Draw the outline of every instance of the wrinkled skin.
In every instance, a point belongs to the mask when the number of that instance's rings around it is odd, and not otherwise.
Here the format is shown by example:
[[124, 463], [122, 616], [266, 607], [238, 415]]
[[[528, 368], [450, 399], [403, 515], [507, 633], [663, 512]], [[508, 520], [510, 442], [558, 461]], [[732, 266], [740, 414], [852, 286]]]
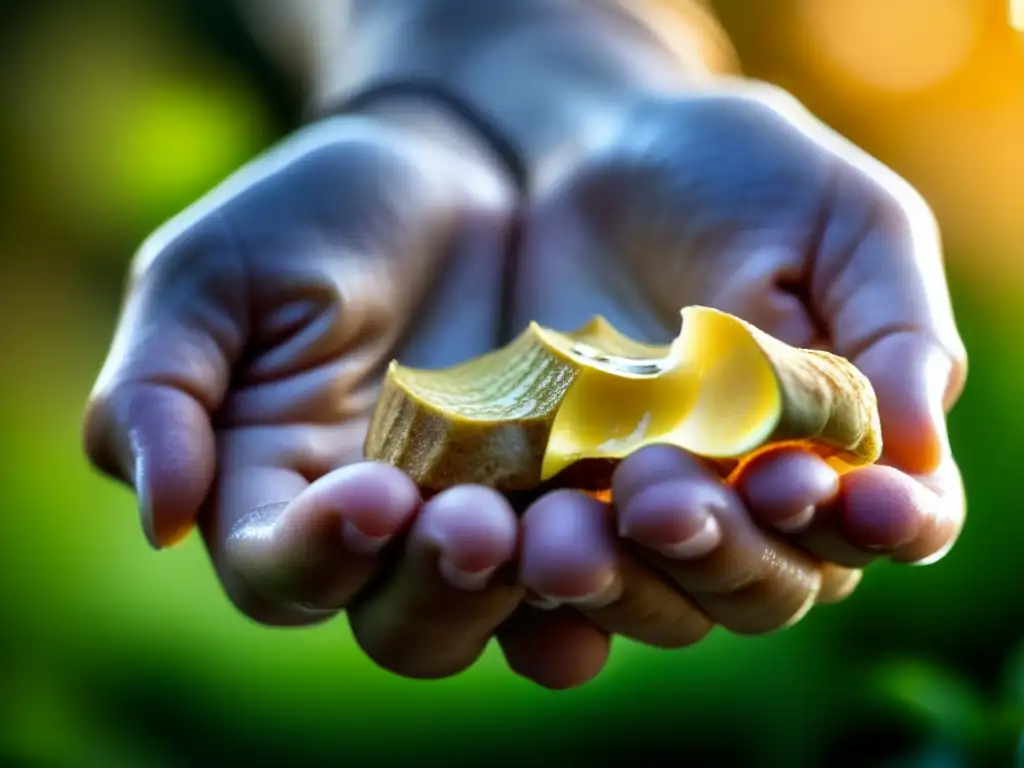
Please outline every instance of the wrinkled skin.
[[[146, 534], [156, 547], [178, 540], [197, 521], [219, 576], [234, 605], [256, 621], [281, 626], [322, 622], [344, 611], [363, 650], [381, 665], [406, 677], [450, 676], [470, 666], [495, 635], [512, 669], [546, 687], [561, 688], [585, 683], [603, 668], [615, 633], [666, 649], [691, 645], [717, 625], [748, 635], [790, 626], [816, 603], [839, 601], [855, 588], [862, 568], [879, 557], [908, 563], [935, 560], [950, 548], [963, 523], [963, 493], [945, 434], [944, 415], [963, 387], [965, 361], [946, 295], [934, 222], [920, 198], [902, 181], [812, 120], [791, 99], [768, 88], [745, 86], [677, 100], [650, 99], [623, 112], [621, 126], [562, 164], [524, 201], [482, 142], [424, 103], [329, 120], [306, 129], [154, 235], [136, 258], [124, 315], [87, 412], [85, 445], [98, 466], [136, 487]], [[879, 395], [886, 451], [883, 464], [841, 477], [812, 455], [787, 450], [764, 456], [729, 485], [699, 460], [667, 446], [644, 449], [620, 464], [614, 478], [615, 508], [573, 491], [555, 491], [521, 511], [485, 487], [456, 487], [423, 502], [413, 483], [394, 467], [360, 462], [363, 437], [383, 366], [392, 356], [417, 367], [449, 365], [503, 344], [531, 320], [567, 329], [601, 313], [622, 331], [654, 342], [676, 334], [680, 305], [709, 304], [745, 318], [794, 345], [823, 347], [849, 357], [871, 378]], [[507, 258], [516, 259], [516, 285], [501, 285]], [[517, 252], [507, 253], [515, 219], [523, 227]], [[511, 317], [503, 316], [502, 293], [511, 294]]]

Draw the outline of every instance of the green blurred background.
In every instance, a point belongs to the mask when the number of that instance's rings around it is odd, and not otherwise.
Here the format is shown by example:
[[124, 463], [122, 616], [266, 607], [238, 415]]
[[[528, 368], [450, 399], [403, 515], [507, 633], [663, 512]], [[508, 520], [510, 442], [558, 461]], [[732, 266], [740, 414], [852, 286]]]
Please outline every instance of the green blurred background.
[[610, 667], [596, 682], [570, 693], [546, 693], [508, 673], [496, 651], [454, 681], [419, 683], [393, 678], [361, 657], [343, 622], [301, 632], [259, 628], [238, 615], [221, 595], [198, 539], [156, 555], [145, 545], [130, 494], [90, 471], [78, 445], [81, 409], [112, 332], [125, 268], [137, 243], [155, 226], [296, 125], [302, 109], [298, 90], [263, 57], [229, 2], [93, 0], [4, 5], [0, 15], [0, 445], [4, 491], [0, 528], [0, 765], [153, 766], [248, 764], [597, 762], [624, 745], [641, 765], [669, 755], [679, 764], [988, 766], [1024, 764], [1024, 565], [1024, 517], [1019, 486], [1024, 439], [1024, 33], [1013, 31], [1006, 0], [724, 0], [714, 3], [748, 73], [788, 86], [826, 120], [911, 178], [932, 202], [943, 224], [955, 301], [971, 356], [971, 378], [951, 425], [967, 483], [970, 516], [960, 544], [941, 564], [926, 568], [875, 566], [849, 603], [816, 611], [796, 628], [760, 640], [717, 634], [694, 649], [668, 654], [617, 641]]

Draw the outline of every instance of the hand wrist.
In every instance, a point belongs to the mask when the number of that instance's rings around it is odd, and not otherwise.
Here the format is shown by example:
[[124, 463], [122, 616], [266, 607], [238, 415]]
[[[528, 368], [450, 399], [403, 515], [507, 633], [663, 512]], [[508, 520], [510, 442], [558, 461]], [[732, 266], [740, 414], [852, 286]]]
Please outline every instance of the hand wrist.
[[[365, 89], [400, 80], [426, 81], [445, 88], [481, 112], [530, 158], [545, 153], [567, 137], [579, 134], [579, 121], [593, 122], [603, 110], [620, 111], [621, 106], [649, 94], [689, 89], [718, 64], [707, 53], [695, 45], [701, 30], [686, 16], [673, 17], [690, 36], [674, 31], [669, 46], [645, 24], [646, 0], [623, 2], [638, 14], [623, 12], [617, 4], [600, 0], [511, 0], [501, 3], [476, 4], [467, 0], [353, 0], [343, 40], [324, 49], [314, 87], [314, 105], [317, 110], [333, 107]], [[451, 24], [456, 15], [463, 22]], [[654, 16], [655, 25], [664, 21]]]
[[488, 141], [449, 108], [425, 95], [416, 95], [397, 100], [373, 101], [356, 107], [351, 113], [379, 123], [382, 128], [403, 136], [404, 145], [408, 148], [416, 148], [425, 169], [429, 168], [433, 179], [467, 190], [479, 197], [489, 197], [482, 192], [487, 189], [500, 190], [510, 195], [518, 180], [511, 177], [505, 164]]

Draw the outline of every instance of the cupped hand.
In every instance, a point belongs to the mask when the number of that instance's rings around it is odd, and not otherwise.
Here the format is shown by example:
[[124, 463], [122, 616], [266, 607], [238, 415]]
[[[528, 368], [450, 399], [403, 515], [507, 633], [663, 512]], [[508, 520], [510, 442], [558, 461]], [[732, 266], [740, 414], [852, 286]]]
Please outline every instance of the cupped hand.
[[[359, 645], [379, 664], [407, 676], [436, 677], [454, 674], [472, 663], [524, 595], [511, 565], [519, 545], [517, 516], [504, 497], [486, 488], [461, 486], [424, 501], [411, 479], [393, 467], [361, 462], [365, 432], [384, 366], [395, 354], [413, 366], [444, 366], [491, 350], [500, 337], [504, 248], [517, 198], [483, 144], [437, 110], [418, 104], [325, 121], [304, 130], [250, 166], [150, 238], [136, 258], [115, 340], [88, 407], [85, 429], [86, 450], [98, 466], [136, 489], [145, 533], [157, 549], [183, 538], [197, 521], [223, 587], [236, 606], [253, 620], [272, 625], [303, 625], [323, 621], [345, 609]], [[508, 647], [528, 661], [543, 683], [557, 686], [567, 673], [556, 657], [566, 647], [577, 664], [594, 665], [573, 621], [555, 620], [538, 640], [537, 632], [509, 629]]]
[[[85, 443], [96, 464], [136, 487], [146, 533], [156, 547], [174, 542], [198, 520], [224, 589], [243, 612], [264, 624], [309, 624], [346, 610], [361, 647], [389, 670], [417, 677], [443, 677], [469, 666], [495, 632], [513, 669], [552, 688], [581, 682], [600, 671], [612, 632], [664, 647], [688, 646], [718, 622], [738, 632], [760, 633], [794, 622], [816, 601], [840, 600], [857, 584], [859, 566], [882, 554], [914, 562], [936, 557], [949, 547], [962, 521], [962, 493], [944, 434], [943, 413], [962, 387], [963, 358], [938, 265], [938, 246], [926, 209], [903, 183], [834, 137], [771, 90], [648, 104], [623, 118], [628, 128], [594, 145], [539, 192], [527, 213], [515, 287], [501, 284], [518, 199], [483, 147], [446, 118], [426, 108], [328, 120], [299, 134], [160, 231], [138, 254], [119, 330], [89, 407]], [[507, 500], [484, 488], [458, 487], [424, 502], [409, 479], [393, 468], [360, 462], [362, 442], [383, 366], [394, 355], [411, 365], [439, 367], [488, 351], [516, 330], [504, 324], [502, 292], [514, 288], [513, 327], [532, 319], [568, 328], [599, 312], [636, 337], [665, 340], [674, 333], [679, 305], [704, 302], [747, 318], [793, 344], [829, 347], [857, 361], [879, 390], [889, 465], [839, 476], [815, 457], [789, 451], [765, 456], [730, 485], [694, 457], [667, 447], [649, 448], [624, 461], [615, 476], [615, 506], [564, 490], [532, 504], [519, 524]]]
[[964, 521], [964, 498], [944, 419], [965, 384], [965, 352], [956, 328], [943, 275], [938, 233], [930, 210], [906, 182], [823, 126], [789, 96], [769, 86], [723, 83], [714, 91], [677, 99], [650, 99], [622, 114], [621, 124], [547, 172], [526, 219], [512, 334], [532, 320], [564, 329], [575, 328], [599, 312], [628, 335], [665, 343], [678, 332], [680, 306], [703, 303], [742, 317], [795, 346], [827, 349], [850, 359], [871, 379], [878, 397], [885, 448], [881, 464], [841, 475], [811, 453], [790, 449], [764, 454], [728, 481], [695, 457], [662, 445], [641, 450], [621, 463], [614, 477], [614, 506], [565, 491], [538, 501], [524, 517], [522, 580], [546, 605], [573, 604], [605, 630], [657, 645], [682, 646], [701, 636], [713, 622], [746, 634], [790, 625], [814, 603], [842, 599], [855, 588], [863, 566], [880, 557], [915, 563], [935, 561], [951, 547]]

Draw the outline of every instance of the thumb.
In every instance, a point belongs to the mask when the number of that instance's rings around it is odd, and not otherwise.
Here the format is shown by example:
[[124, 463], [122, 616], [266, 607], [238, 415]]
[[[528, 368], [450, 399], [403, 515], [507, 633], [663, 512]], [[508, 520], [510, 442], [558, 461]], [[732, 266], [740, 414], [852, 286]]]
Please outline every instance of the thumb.
[[215, 471], [215, 444], [210, 414], [218, 408], [227, 392], [231, 370], [244, 345], [246, 317], [241, 266], [221, 219], [210, 215], [175, 238], [159, 233], [142, 249], [111, 348], [86, 409], [84, 436], [86, 453], [100, 470], [131, 485], [136, 490], [144, 532], [155, 549], [175, 543], [188, 533], [211, 486]]
[[911, 474], [932, 474], [951, 453], [946, 422], [946, 412], [950, 404], [951, 387], [959, 375], [953, 356], [920, 332], [906, 331], [885, 335], [857, 356], [853, 362], [872, 382], [878, 398], [879, 413], [883, 427], [884, 458], [886, 462]]
[[858, 154], [840, 166], [835, 196], [822, 239], [812, 289], [813, 303], [827, 325], [835, 351], [852, 360], [871, 381], [878, 397], [886, 461], [911, 474], [931, 474], [950, 454], [945, 415], [963, 390], [966, 374], [966, 353], [955, 323], [942, 263], [938, 227], [926, 203], [907, 183], [869, 157]]

